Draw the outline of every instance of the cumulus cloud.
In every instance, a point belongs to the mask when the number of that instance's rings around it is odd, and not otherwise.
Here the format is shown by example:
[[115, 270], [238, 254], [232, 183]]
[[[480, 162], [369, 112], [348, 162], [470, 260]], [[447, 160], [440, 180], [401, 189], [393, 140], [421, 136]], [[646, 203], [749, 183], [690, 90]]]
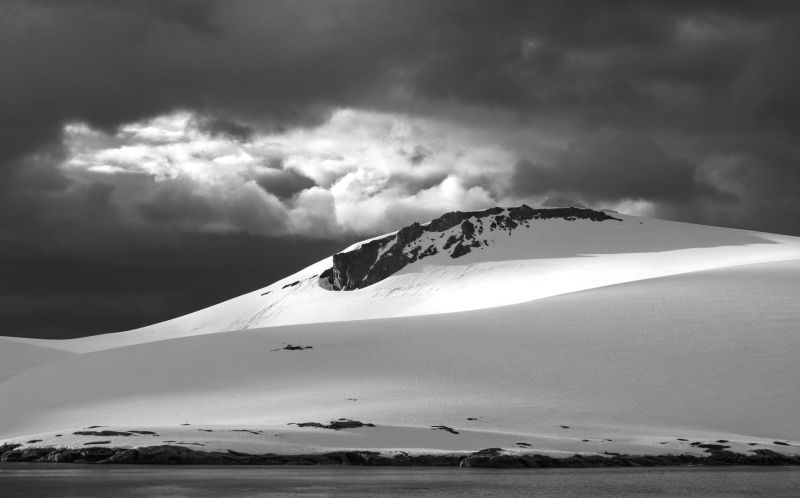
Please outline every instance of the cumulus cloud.
[[463, 140], [456, 127], [429, 120], [383, 113], [341, 110], [320, 126], [278, 133], [252, 132], [244, 142], [210, 130], [192, 113], [184, 111], [127, 124], [111, 134], [82, 123], [70, 123], [65, 130], [65, 148], [67, 155], [59, 169], [68, 181], [94, 189], [93, 198], [106, 204], [106, 212], [117, 212], [119, 223], [168, 227], [191, 231], [238, 232], [272, 236], [329, 237], [367, 236], [450, 210], [491, 206], [499, 200], [486, 174], [503, 178], [512, 165], [510, 153], [488, 143]]

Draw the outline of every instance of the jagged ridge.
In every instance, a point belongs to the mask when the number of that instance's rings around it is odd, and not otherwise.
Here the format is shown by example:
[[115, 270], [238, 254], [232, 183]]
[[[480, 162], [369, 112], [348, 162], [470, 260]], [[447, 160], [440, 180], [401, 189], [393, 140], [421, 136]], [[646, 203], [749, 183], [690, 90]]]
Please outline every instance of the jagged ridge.
[[[558, 218], [571, 221], [581, 219], [600, 222], [611, 219], [622, 221], [602, 211], [573, 207], [534, 209], [526, 205], [506, 209], [497, 207], [481, 211], [450, 212], [424, 225], [414, 223], [394, 233], [381, 238], [372, 240], [351, 251], [339, 253], [333, 256], [333, 266], [320, 275], [320, 285], [331, 290], [353, 290], [366, 287], [384, 279], [410, 264], [429, 256], [444, 252], [455, 258], [468, 254], [472, 249], [488, 246], [489, 241], [479, 238], [486, 225], [490, 231], [498, 230], [513, 231], [521, 225], [528, 226], [527, 221]], [[460, 225], [460, 229], [452, 233], [441, 248], [431, 241], [420, 241], [425, 233], [441, 233]]]

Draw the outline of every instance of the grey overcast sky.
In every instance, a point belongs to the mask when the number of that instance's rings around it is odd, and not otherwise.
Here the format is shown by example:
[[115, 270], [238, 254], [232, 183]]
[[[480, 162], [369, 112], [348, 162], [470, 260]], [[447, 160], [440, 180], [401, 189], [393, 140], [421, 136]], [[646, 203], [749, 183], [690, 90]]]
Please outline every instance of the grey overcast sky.
[[800, 63], [800, 1], [684, 1], [324, 0], [216, 1], [0, 0], [0, 335], [61, 338], [128, 329], [177, 316], [267, 284], [357, 240], [452, 210], [527, 203], [537, 205], [548, 197], [569, 197], [586, 205], [669, 219], [800, 235]]

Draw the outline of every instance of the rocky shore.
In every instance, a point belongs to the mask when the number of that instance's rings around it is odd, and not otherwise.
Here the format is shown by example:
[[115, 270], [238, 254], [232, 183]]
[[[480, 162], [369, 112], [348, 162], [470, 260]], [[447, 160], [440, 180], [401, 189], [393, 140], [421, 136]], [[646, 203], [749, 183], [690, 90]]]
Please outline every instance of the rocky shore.
[[0, 445], [0, 462], [73, 463], [182, 465], [344, 465], [367, 466], [443, 466], [509, 468], [643, 467], [705, 465], [757, 465], [761, 466], [800, 465], [800, 455], [786, 455], [766, 449], [753, 450], [751, 455], [725, 451], [710, 451], [703, 456], [685, 454], [673, 455], [627, 455], [623, 454], [585, 455], [576, 454], [572, 456], [561, 458], [532, 453], [528, 454], [510, 453], [499, 448], [490, 448], [471, 453], [412, 455], [402, 452], [389, 457], [374, 451], [338, 451], [321, 454], [292, 455], [264, 454], [250, 454], [231, 451], [199, 451], [176, 445], [164, 445], [134, 448], [108, 448], [100, 447], [78, 448], [32, 447], [21, 449], [18, 444]]

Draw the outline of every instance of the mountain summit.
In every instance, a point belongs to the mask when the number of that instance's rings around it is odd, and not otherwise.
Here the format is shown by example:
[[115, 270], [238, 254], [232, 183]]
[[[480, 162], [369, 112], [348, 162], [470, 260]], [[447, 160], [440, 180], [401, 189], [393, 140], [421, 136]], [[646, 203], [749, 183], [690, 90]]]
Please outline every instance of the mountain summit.
[[541, 209], [534, 209], [526, 205], [506, 209], [498, 207], [481, 211], [450, 212], [425, 224], [414, 223], [394, 233], [367, 242], [354, 249], [335, 254], [333, 258], [333, 266], [320, 275], [320, 282], [327, 288], [334, 290], [352, 290], [366, 287], [384, 279], [408, 265], [437, 254], [444, 253], [454, 259], [469, 254], [473, 250], [496, 244], [496, 236], [502, 233], [509, 235], [520, 227], [531, 228], [531, 221], [556, 219], [571, 221], [584, 220], [599, 222], [607, 220], [623, 221], [600, 211], [577, 207]]

